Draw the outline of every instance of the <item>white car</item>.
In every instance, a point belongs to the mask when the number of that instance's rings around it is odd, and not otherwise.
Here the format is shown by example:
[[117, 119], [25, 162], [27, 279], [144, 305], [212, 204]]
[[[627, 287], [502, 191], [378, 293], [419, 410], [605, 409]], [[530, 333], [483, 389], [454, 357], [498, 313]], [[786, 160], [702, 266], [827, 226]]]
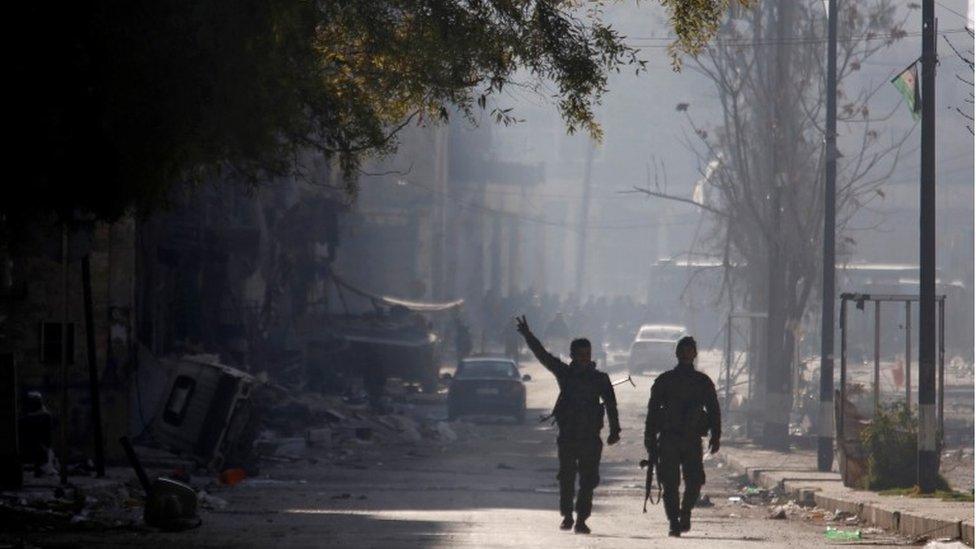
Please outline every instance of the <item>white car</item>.
[[686, 334], [686, 327], [678, 325], [647, 324], [641, 326], [630, 349], [630, 355], [628, 361], [628, 369], [632, 375], [640, 374], [645, 371], [660, 372], [670, 369], [677, 363], [675, 352], [676, 345], [680, 338]]

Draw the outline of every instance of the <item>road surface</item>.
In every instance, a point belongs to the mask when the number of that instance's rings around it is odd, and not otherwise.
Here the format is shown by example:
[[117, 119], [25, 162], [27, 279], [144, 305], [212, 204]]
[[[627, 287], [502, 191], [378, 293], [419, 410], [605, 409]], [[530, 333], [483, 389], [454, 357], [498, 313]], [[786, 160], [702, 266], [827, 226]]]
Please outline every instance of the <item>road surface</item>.
[[[715, 459], [707, 460], [707, 482], [704, 491], [716, 506], [695, 511], [692, 530], [679, 539], [667, 537], [667, 524], [660, 504], [642, 514], [643, 476], [637, 465], [644, 453], [642, 443], [644, 414], [652, 377], [636, 377], [637, 387], [617, 386], [623, 435], [622, 443], [604, 449], [601, 484], [596, 493], [591, 536], [558, 530], [555, 429], [534, 420], [553, 404], [557, 391], [555, 380], [533, 360], [522, 367], [534, 379], [527, 383], [531, 422], [520, 426], [502, 419], [481, 420], [453, 444], [389, 445], [364, 444], [357, 456], [341, 463], [311, 460], [265, 468], [261, 476], [217, 493], [229, 503], [224, 509], [203, 511], [203, 527], [180, 533], [118, 531], [66, 536], [53, 533], [29, 536], [28, 540], [42, 545], [53, 542], [88, 546], [281, 547], [431, 548], [436, 547], [696, 547], [822, 547], [825, 543], [823, 528], [798, 520], [770, 520], [762, 506], [746, 508], [727, 501], [739, 488]], [[868, 543], [884, 546], [877, 538]], [[613, 379], [623, 375], [612, 371]]]

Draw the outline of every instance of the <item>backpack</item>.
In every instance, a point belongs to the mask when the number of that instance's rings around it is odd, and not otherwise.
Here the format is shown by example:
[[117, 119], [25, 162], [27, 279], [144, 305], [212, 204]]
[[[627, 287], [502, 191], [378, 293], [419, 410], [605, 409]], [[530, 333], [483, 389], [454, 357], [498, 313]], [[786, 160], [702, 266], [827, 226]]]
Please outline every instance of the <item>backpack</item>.
[[662, 432], [704, 436], [708, 434], [710, 422], [705, 407], [705, 401], [707, 390], [700, 375], [686, 375], [678, 373], [673, 373], [668, 377], [666, 386], [662, 387], [664, 393], [660, 425]]

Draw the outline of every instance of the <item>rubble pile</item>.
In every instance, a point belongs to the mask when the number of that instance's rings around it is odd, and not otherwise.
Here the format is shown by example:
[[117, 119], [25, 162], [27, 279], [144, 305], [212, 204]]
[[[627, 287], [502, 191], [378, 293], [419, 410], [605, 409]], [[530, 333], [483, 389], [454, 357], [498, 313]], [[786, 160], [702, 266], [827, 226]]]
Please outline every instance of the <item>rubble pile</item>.
[[0, 491], [0, 522], [8, 526], [11, 532], [21, 531], [98, 531], [111, 529], [136, 527], [141, 521], [141, 508], [144, 502], [138, 491], [120, 482], [93, 481], [62, 486], [51, 483], [34, 485], [19, 491]]
[[262, 419], [262, 429], [254, 442], [254, 454], [260, 460], [285, 463], [306, 460], [316, 463], [322, 460], [337, 464], [358, 461], [369, 447], [410, 446], [424, 444], [442, 445], [456, 442], [472, 434], [472, 425], [459, 421], [443, 421], [442, 395], [427, 395], [394, 390], [381, 407], [371, 406], [366, 399], [356, 396], [339, 396], [308, 392], [285, 396], [269, 406]]
[[[69, 467], [70, 483], [61, 485], [52, 467], [40, 468], [32, 484], [18, 491], [0, 492], [0, 523], [14, 525], [22, 532], [141, 529], [150, 523], [167, 530], [187, 529], [171, 521], [175, 506], [186, 509], [198, 526], [197, 508], [218, 513], [233, 505], [220, 494], [237, 486], [260, 486], [267, 483], [290, 482], [262, 475], [261, 467], [278, 463], [368, 468], [394, 458], [414, 459], [473, 435], [473, 425], [459, 421], [447, 422], [443, 394], [415, 392], [403, 384], [388, 383], [383, 397], [361, 391], [339, 395], [285, 387], [269, 380], [266, 375], [253, 376], [218, 363], [215, 358], [192, 356], [174, 361], [173, 372], [156, 418], [132, 446], [124, 436], [130, 467], [112, 467], [105, 478], [95, 478], [90, 464]], [[196, 379], [217, 381], [232, 389], [226, 394], [193, 389]], [[204, 450], [186, 440], [197, 441], [200, 433], [208, 435], [213, 444]], [[191, 411], [191, 399], [201, 400]], [[154, 522], [149, 515], [162, 517]]]

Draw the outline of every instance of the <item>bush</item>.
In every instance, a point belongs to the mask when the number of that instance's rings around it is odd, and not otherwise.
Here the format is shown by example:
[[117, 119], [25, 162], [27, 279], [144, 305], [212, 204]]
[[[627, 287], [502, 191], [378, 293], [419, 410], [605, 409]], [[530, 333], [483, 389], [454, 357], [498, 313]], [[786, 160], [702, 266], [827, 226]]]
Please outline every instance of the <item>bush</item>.
[[[861, 440], [867, 456], [868, 470], [865, 481], [865, 488], [872, 490], [886, 490], [912, 487], [916, 484], [917, 474], [917, 418], [912, 414], [910, 409], [902, 404], [896, 404], [879, 409], [871, 424], [862, 431]], [[946, 481], [939, 475], [936, 488], [942, 490], [949, 489]]]

